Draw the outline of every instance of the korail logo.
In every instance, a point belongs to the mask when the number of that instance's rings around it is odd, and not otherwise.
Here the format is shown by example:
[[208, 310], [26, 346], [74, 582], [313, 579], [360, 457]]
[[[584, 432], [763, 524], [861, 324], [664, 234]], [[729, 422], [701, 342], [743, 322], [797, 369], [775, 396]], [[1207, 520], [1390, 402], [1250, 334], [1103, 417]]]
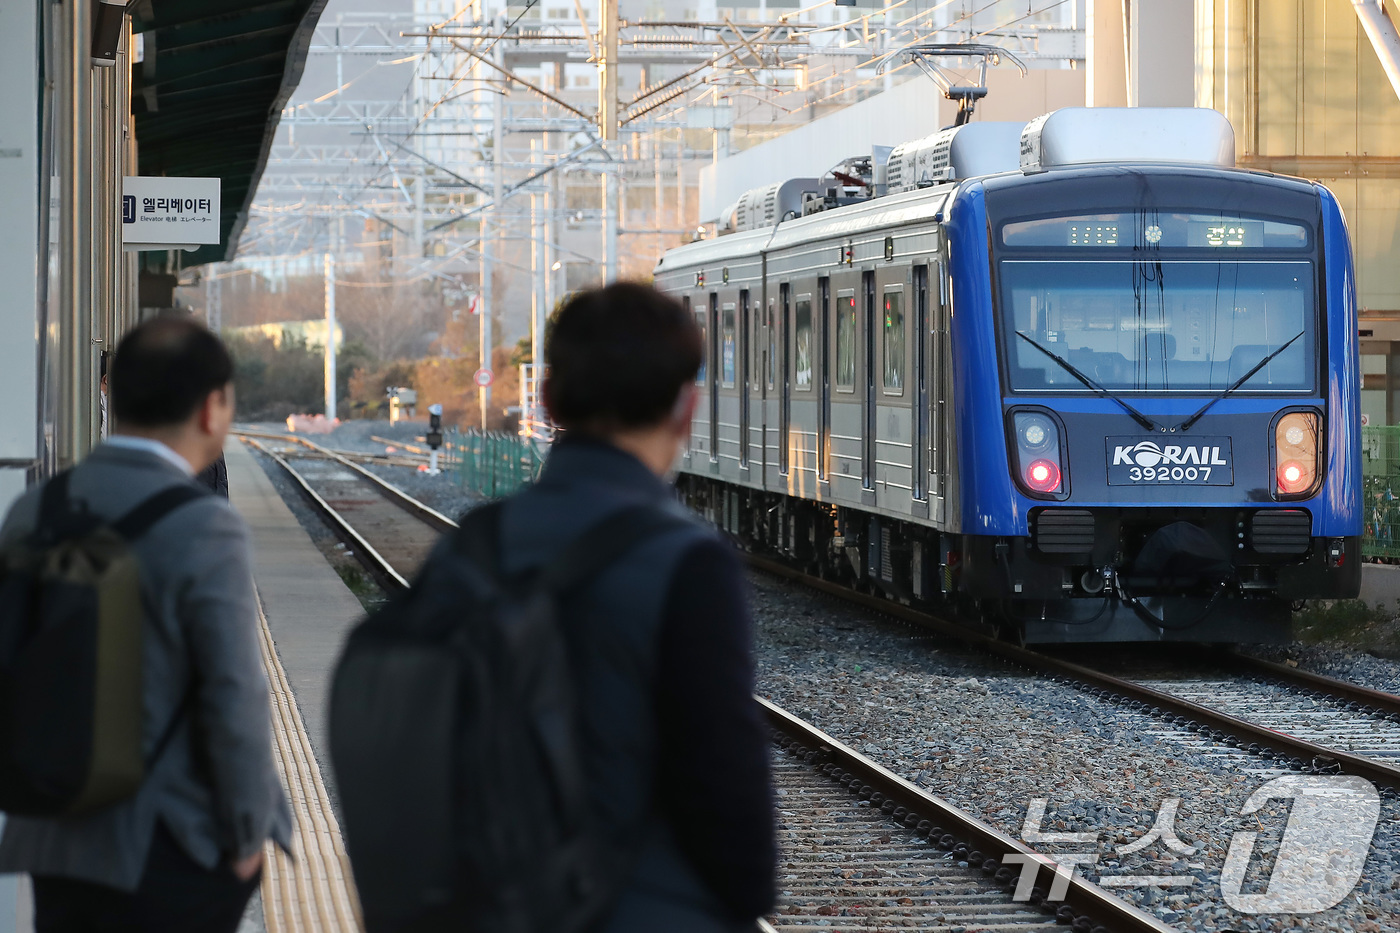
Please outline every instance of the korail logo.
[[1133, 445], [1119, 445], [1115, 447], [1112, 465], [1134, 465], [1145, 468], [1152, 468], [1161, 465], [1171, 465], [1226, 466], [1229, 462], [1221, 456], [1221, 446], [1204, 446], [1160, 445], [1151, 441], [1143, 441]]

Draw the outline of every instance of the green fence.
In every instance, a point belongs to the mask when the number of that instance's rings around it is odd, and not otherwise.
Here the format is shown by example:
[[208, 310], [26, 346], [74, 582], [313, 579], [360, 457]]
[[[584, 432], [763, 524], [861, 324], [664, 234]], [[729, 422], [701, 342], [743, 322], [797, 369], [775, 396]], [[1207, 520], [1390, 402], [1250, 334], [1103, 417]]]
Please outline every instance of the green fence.
[[1400, 426], [1367, 426], [1362, 428], [1363, 520], [1362, 554], [1367, 558], [1400, 559]]
[[471, 428], [467, 431], [450, 433], [445, 439], [446, 466], [454, 469], [461, 487], [489, 499], [508, 495], [537, 478], [547, 449], [545, 445], [534, 439], [501, 432], [485, 432]]

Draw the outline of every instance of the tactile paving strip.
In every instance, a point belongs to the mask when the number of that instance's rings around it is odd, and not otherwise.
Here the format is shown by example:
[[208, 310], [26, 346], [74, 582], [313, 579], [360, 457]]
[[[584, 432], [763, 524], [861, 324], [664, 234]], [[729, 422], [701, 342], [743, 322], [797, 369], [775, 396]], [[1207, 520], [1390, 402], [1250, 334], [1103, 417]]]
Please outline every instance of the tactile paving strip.
[[269, 841], [261, 888], [267, 933], [358, 933], [364, 928], [348, 855], [314, 754], [284, 669], [278, 658], [266, 618], [259, 604], [259, 624], [262, 655], [271, 690], [275, 762], [289, 797], [295, 822], [291, 857]]

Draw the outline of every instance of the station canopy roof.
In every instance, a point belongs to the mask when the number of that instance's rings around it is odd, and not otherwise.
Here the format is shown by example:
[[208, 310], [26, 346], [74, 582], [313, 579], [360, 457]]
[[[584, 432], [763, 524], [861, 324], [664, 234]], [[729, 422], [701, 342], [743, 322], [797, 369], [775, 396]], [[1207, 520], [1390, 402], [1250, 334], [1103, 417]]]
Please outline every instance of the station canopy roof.
[[267, 159], [280, 114], [300, 80], [313, 30], [328, 0], [138, 0], [132, 7], [134, 29], [143, 39], [143, 61], [133, 66], [132, 105], [135, 119], [140, 175], [215, 176], [222, 178], [221, 243], [183, 255], [182, 266], [230, 259], [247, 221], [251, 203]]

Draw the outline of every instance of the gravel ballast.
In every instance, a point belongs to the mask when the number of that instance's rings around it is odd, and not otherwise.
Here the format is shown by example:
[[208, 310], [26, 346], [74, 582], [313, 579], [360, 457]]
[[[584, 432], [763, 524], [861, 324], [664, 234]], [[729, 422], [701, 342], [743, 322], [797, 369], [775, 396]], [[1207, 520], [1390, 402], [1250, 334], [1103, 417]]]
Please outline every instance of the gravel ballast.
[[[1016, 670], [787, 582], [756, 574], [754, 588], [760, 693], [914, 782], [1020, 839], [1032, 800], [1047, 800], [1041, 832], [1091, 833], [1089, 842], [1032, 842], [1047, 854], [1086, 853], [1100, 857], [1085, 875], [1188, 876], [1191, 884], [1119, 888], [1119, 894], [1174, 927], [1202, 931], [1303, 930], [1376, 932], [1400, 928], [1400, 832], [1396, 831], [1397, 802], [1387, 795], [1359, 886], [1336, 906], [1314, 914], [1253, 915], [1230, 909], [1222, 895], [1220, 874], [1234, 832], [1249, 831], [1259, 834], [1241, 893], [1262, 893], [1287, 819], [1287, 801], [1277, 799], [1246, 818], [1239, 815], [1248, 796], [1281, 772], [1266, 760], [1220, 744], [1149, 714], [1128, 710], [1077, 688]], [[1180, 797], [1175, 833], [1195, 853], [1179, 855], [1160, 841], [1121, 857], [1114, 848], [1137, 841], [1152, 828], [1162, 801]]]

